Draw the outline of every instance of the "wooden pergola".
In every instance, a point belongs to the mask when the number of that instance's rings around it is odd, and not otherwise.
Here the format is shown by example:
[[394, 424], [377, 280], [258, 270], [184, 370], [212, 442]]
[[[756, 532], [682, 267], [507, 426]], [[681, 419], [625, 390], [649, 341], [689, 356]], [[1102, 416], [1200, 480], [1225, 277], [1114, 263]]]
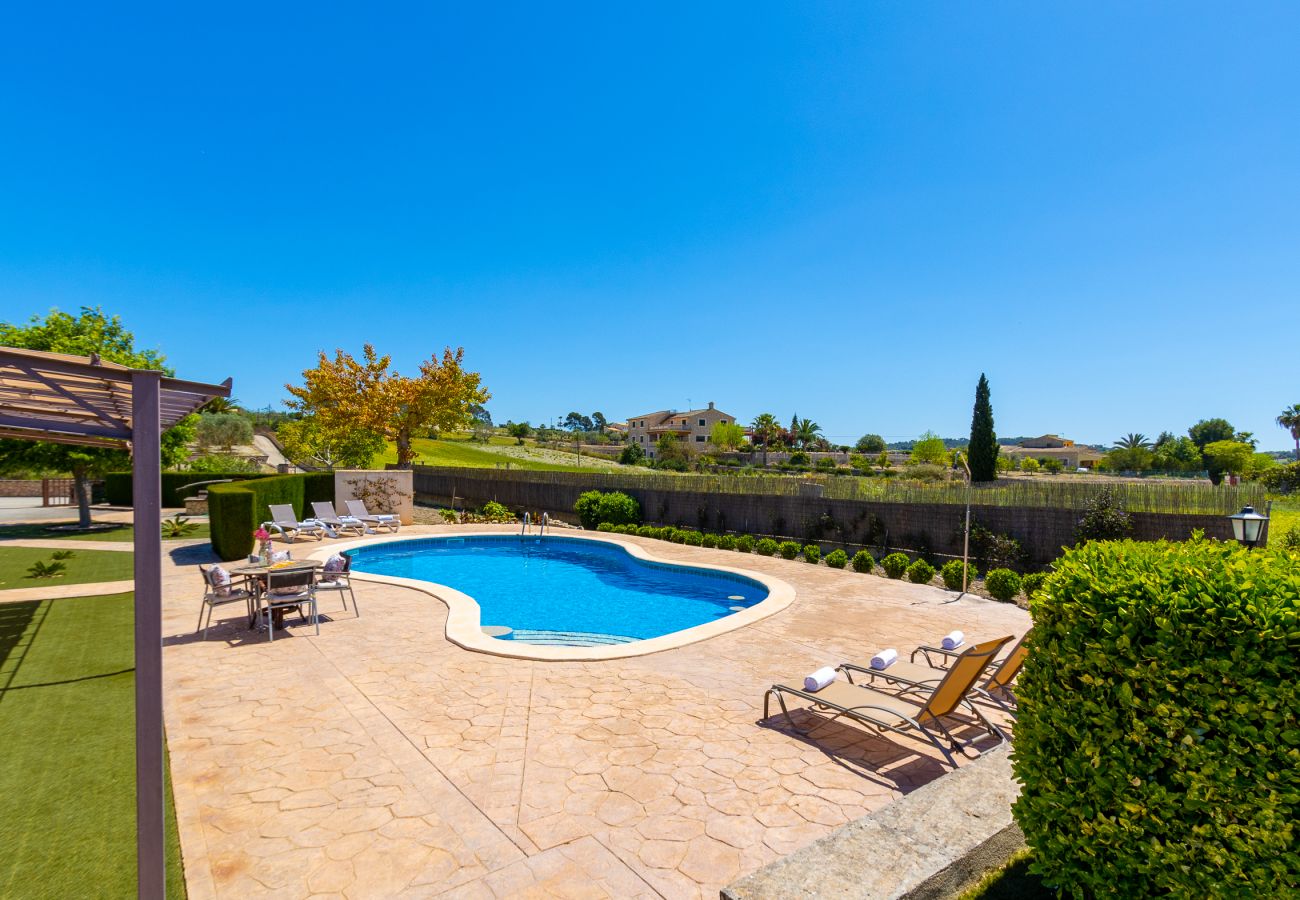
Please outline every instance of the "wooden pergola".
[[230, 397], [231, 379], [217, 386], [167, 377], [162, 372], [130, 368], [91, 357], [0, 347], [0, 437], [130, 450], [132, 458], [134, 522], [134, 622], [138, 896], [157, 899], [165, 895], [165, 797], [161, 604], [161, 472], [160, 441], [162, 432], [215, 397]]

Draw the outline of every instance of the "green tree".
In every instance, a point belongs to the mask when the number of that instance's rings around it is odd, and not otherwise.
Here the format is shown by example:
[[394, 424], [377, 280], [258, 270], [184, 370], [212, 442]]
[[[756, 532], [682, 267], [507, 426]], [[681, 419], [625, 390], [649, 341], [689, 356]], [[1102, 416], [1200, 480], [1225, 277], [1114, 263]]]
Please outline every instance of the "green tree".
[[508, 434], [516, 439], [518, 445], [523, 445], [526, 439], [532, 432], [531, 426], [526, 422], [509, 422], [506, 426], [506, 430]]
[[606, 416], [600, 411], [592, 412], [591, 421], [595, 430], [603, 434], [608, 424]]
[[1116, 443], [1117, 448], [1130, 450], [1137, 449], [1150, 449], [1151, 443], [1143, 433], [1128, 433]]
[[855, 445], [855, 450], [860, 453], [865, 454], [876, 454], [886, 450], [886, 445], [884, 440], [879, 434], [866, 434], [859, 438]]
[[710, 443], [716, 448], [731, 451], [738, 449], [744, 441], [744, 429], [738, 424], [719, 421], [712, 426], [710, 437]]
[[808, 418], [800, 419], [796, 414], [791, 429], [794, 438], [802, 449], [807, 449], [821, 438], [822, 429], [820, 425]]
[[253, 439], [253, 430], [251, 422], [243, 416], [236, 413], [211, 413], [206, 411], [200, 415], [196, 428], [196, 438], [201, 447], [219, 447], [228, 452], [236, 445], [249, 445]]
[[[35, 315], [26, 325], [0, 322], [0, 345], [25, 349], [82, 356], [96, 354], [103, 360], [135, 368], [163, 371], [168, 377], [174, 374], [159, 351], [135, 348], [133, 333], [125, 329], [118, 316], [107, 316], [100, 307], [82, 307], [76, 317], [53, 308], [45, 319]], [[89, 480], [110, 471], [130, 468], [130, 457], [125, 450], [97, 448], [18, 440], [0, 440], [0, 471], [36, 470], [48, 473], [70, 473], [73, 478], [80, 527], [91, 525]], [[187, 443], [193, 439], [196, 416], [188, 416], [162, 435], [160, 443], [163, 466], [173, 466], [187, 458]]]
[[1208, 474], [1214, 485], [1221, 483], [1224, 471], [1205, 451], [1209, 444], [1217, 442], [1235, 442], [1237, 437], [1236, 429], [1225, 419], [1221, 418], [1202, 419], [1188, 429], [1188, 436], [1202, 453], [1204, 457]]
[[1248, 472], [1253, 462], [1254, 449], [1249, 443], [1232, 440], [1222, 440], [1209, 443], [1203, 450], [1203, 454], [1210, 471], [1212, 480], [1217, 484], [1225, 473], [1239, 475]]
[[1204, 464], [1200, 450], [1190, 438], [1185, 436], [1177, 437], [1170, 435], [1168, 440], [1158, 440], [1151, 459], [1152, 468], [1159, 471], [1171, 471], [1193, 472], [1201, 469]]
[[1288, 431], [1295, 442], [1295, 451], [1296, 459], [1300, 461], [1300, 404], [1294, 404], [1284, 410], [1276, 419], [1278, 426]]
[[990, 388], [986, 377], [982, 372], [977, 386], [973, 410], [969, 447], [967, 452], [972, 482], [994, 482], [997, 477], [997, 462], [999, 447], [995, 432], [993, 415], [990, 399]]
[[275, 434], [289, 458], [300, 465], [330, 469], [341, 468], [368, 468], [374, 456], [384, 451], [385, 439], [381, 433], [360, 428], [344, 431], [324, 428], [316, 416], [306, 416], [281, 423]]
[[769, 445], [780, 433], [780, 426], [774, 415], [770, 413], [763, 413], [756, 417], [751, 425], [753, 439], [761, 443], [763, 450], [763, 467], [767, 466]]
[[687, 471], [693, 466], [693, 456], [690, 448], [673, 434], [664, 434], [657, 440], [655, 459], [653, 463], [654, 468], [677, 471]]
[[564, 427], [572, 432], [585, 431], [589, 431], [593, 430], [593, 423], [591, 418], [572, 410], [565, 418], [564, 423]]
[[947, 465], [951, 462], [944, 440], [932, 431], [927, 431], [913, 444], [910, 462], [914, 464], [924, 464]]

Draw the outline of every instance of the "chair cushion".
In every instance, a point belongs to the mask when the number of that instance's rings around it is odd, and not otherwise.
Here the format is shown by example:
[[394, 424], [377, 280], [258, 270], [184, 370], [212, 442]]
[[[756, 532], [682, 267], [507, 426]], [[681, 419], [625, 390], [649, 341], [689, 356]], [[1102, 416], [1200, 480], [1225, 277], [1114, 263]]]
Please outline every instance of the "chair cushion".
[[341, 554], [336, 553], [330, 556], [323, 567], [322, 581], [331, 582], [337, 581], [337, 575], [347, 571], [348, 567], [348, 559]]
[[219, 566], [213, 566], [208, 572], [208, 578], [214, 594], [218, 597], [224, 598], [229, 596], [231, 591], [231, 578], [228, 572]]
[[291, 558], [291, 553], [287, 549], [282, 551], [275, 551], [271, 553], [270, 560], [272, 563], [289, 561]]

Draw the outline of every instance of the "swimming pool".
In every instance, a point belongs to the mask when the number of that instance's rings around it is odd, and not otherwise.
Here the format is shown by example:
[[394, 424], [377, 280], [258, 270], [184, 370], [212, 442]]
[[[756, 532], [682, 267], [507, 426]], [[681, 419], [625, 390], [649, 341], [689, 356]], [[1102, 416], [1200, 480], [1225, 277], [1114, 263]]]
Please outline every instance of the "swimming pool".
[[632, 555], [621, 545], [608, 541], [557, 536], [482, 535], [404, 540], [365, 546], [350, 551], [353, 571], [443, 584], [471, 597], [480, 607], [480, 626], [499, 640], [558, 646], [589, 646], [628, 643], [655, 638], [718, 620], [754, 606], [768, 597], [768, 588], [756, 579], [725, 571], [652, 561]]

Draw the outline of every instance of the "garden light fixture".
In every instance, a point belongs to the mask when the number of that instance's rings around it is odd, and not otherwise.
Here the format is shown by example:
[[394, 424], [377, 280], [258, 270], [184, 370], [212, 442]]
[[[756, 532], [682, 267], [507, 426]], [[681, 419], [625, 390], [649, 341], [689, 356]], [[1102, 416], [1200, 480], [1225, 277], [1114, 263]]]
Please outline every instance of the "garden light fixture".
[[1253, 548], [1259, 541], [1269, 517], [1258, 513], [1250, 506], [1245, 506], [1240, 512], [1227, 517], [1231, 520], [1235, 540], [1248, 548]]

